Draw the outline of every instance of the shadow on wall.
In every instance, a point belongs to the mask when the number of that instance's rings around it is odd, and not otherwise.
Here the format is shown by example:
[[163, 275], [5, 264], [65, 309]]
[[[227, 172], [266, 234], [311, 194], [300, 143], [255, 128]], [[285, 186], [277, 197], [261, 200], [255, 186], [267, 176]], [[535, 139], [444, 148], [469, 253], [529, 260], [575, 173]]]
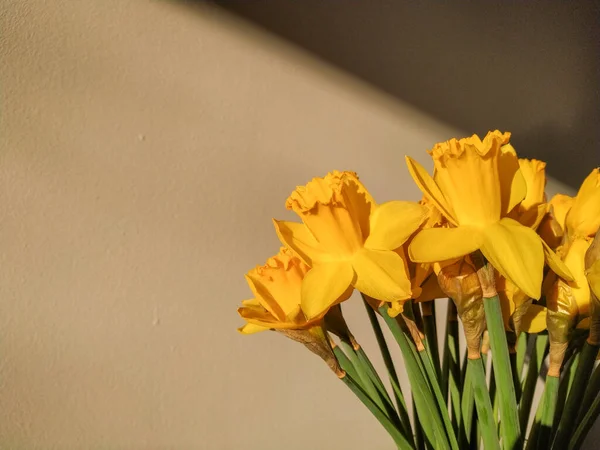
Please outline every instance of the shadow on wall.
[[549, 175], [576, 188], [592, 168], [600, 163], [600, 59], [600, 1], [548, 2], [542, 4], [531, 2], [448, 4], [428, 4], [379, 0], [373, 2], [324, 2], [317, 0], [264, 0], [257, 2], [242, 0], [216, 0], [217, 4], [308, 50], [323, 59], [460, 129], [480, 133], [495, 128], [512, 131], [514, 145], [523, 156], [547, 160]]

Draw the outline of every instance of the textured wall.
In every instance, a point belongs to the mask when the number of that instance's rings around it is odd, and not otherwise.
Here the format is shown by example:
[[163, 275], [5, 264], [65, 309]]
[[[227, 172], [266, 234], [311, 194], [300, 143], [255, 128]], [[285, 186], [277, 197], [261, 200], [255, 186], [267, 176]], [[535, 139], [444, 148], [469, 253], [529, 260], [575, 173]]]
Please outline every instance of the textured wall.
[[[378, 200], [419, 197], [404, 168], [403, 154], [418, 154], [456, 131], [380, 94], [215, 10], [163, 2], [92, 0], [42, 2], [31, 0], [0, 3], [1, 106], [0, 139], [0, 437], [2, 448], [79, 449], [332, 449], [391, 448], [385, 433], [321, 362], [297, 345], [269, 332], [249, 338], [237, 335], [236, 305], [249, 295], [242, 274], [278, 249], [270, 217], [289, 218], [282, 204], [294, 186], [334, 168], [357, 170]], [[364, 321], [358, 331], [368, 349], [375, 351]], [[360, 322], [362, 305], [357, 303], [349, 307], [350, 321]]]

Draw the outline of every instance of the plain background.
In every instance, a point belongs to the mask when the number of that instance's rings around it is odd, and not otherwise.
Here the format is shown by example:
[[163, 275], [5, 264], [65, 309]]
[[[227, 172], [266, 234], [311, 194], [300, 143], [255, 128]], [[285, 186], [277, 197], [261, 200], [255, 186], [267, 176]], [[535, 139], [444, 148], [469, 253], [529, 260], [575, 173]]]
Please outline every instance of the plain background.
[[[3, 1], [0, 5], [1, 106], [0, 145], [0, 441], [3, 448], [18, 449], [387, 449], [393, 444], [373, 418], [319, 360], [298, 345], [270, 332], [245, 338], [234, 331], [241, 323], [234, 309], [250, 294], [242, 275], [278, 250], [270, 218], [292, 219], [283, 202], [294, 187], [334, 169], [355, 170], [378, 201], [420, 198], [404, 166], [405, 153], [430, 166], [425, 151], [438, 141], [465, 134], [214, 7], [169, 2], [66, 0], [44, 1]], [[361, 342], [381, 365], [359, 301], [349, 302], [348, 317]]]

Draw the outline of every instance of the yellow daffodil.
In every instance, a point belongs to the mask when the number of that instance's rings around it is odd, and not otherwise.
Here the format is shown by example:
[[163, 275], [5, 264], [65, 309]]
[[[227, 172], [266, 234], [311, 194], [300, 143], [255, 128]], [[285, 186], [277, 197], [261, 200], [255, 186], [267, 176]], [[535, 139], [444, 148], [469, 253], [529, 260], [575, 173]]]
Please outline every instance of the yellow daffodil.
[[584, 181], [581, 186], [566, 217], [566, 226], [569, 238], [586, 237], [591, 237], [597, 232], [600, 226], [600, 169], [595, 168]]
[[305, 186], [298, 187], [287, 200], [286, 207], [299, 215], [303, 223], [273, 221], [281, 242], [298, 254], [303, 261], [312, 268], [303, 281], [301, 296], [301, 306], [307, 318], [312, 319], [333, 304], [352, 286], [370, 297], [387, 302], [403, 301], [411, 297], [411, 285], [405, 261], [397, 251], [426, 218], [426, 210], [416, 202], [393, 201], [377, 205], [355, 173], [334, 171], [321, 178], [315, 178]]
[[548, 207], [546, 202], [545, 189], [546, 182], [545, 171], [546, 163], [535, 159], [518, 159], [519, 167], [526, 183], [526, 194], [524, 198], [513, 210], [509, 215], [522, 224], [535, 230], [539, 225], [546, 213]]
[[537, 230], [539, 235], [550, 248], [554, 250], [561, 244], [565, 233], [565, 228], [566, 216], [573, 204], [573, 197], [562, 194], [556, 194], [550, 201], [548, 204], [548, 210]]
[[477, 136], [458, 140], [454, 139], [437, 145], [429, 152], [433, 158], [435, 170], [433, 178], [415, 161], [407, 157], [409, 171], [418, 186], [424, 194], [438, 209], [452, 226], [445, 228], [433, 228], [421, 230], [413, 240], [409, 248], [410, 258], [416, 262], [433, 262], [455, 259], [479, 250], [500, 274], [510, 280], [532, 298], [540, 298], [545, 256], [553, 271], [568, 279], [572, 278], [562, 263], [533, 230], [508, 217], [509, 213], [525, 199], [527, 191], [527, 185], [514, 150], [508, 143], [510, 134], [496, 131], [487, 134], [483, 141]]
[[[253, 299], [244, 301], [243, 306], [238, 309], [240, 316], [249, 322], [238, 330], [245, 335], [270, 329], [283, 330], [287, 329], [294, 330], [309, 329], [319, 324], [329, 307], [325, 307], [320, 311], [314, 313], [312, 317], [307, 317], [301, 306], [301, 295], [302, 283], [311, 269], [287, 248], [282, 248], [278, 255], [268, 259], [264, 266], [259, 266], [247, 273], [246, 279], [251, 290], [254, 295]], [[347, 299], [351, 294], [351, 289], [346, 289], [331, 303], [337, 303]]]

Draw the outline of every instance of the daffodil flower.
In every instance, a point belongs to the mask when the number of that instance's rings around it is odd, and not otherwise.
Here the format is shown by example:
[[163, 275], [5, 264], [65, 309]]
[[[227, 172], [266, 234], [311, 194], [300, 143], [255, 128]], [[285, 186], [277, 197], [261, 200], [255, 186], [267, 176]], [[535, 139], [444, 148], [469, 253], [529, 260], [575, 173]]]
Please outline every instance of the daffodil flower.
[[[243, 306], [238, 309], [240, 316], [248, 322], [238, 330], [243, 334], [249, 334], [271, 329], [280, 330], [296, 330], [309, 329], [319, 325], [327, 311], [327, 307], [315, 313], [312, 317], [308, 318], [301, 306], [301, 296], [302, 282], [310, 271], [310, 268], [287, 248], [282, 248], [278, 255], [268, 259], [265, 265], [257, 267], [246, 274], [246, 280], [255, 298], [241, 302]], [[333, 303], [344, 301], [351, 295], [351, 290], [347, 289], [334, 299]]]
[[312, 319], [336, 302], [338, 298], [352, 286], [370, 297], [387, 302], [403, 301], [411, 297], [411, 285], [404, 259], [397, 251], [426, 218], [426, 210], [417, 203], [402, 201], [393, 201], [377, 205], [355, 173], [334, 171], [321, 178], [315, 178], [305, 186], [298, 187], [287, 200], [286, 207], [298, 214], [303, 223], [274, 220], [276, 231], [282, 243], [293, 250], [311, 269], [302, 283], [301, 306], [308, 319]]
[[458, 140], [454, 139], [437, 145], [430, 152], [434, 162], [435, 170], [433, 179], [417, 161], [407, 157], [408, 168], [414, 180], [425, 196], [434, 203], [451, 225], [447, 228], [434, 228], [422, 230], [413, 240], [409, 248], [409, 257], [416, 262], [433, 262], [455, 259], [479, 250], [500, 274], [510, 280], [532, 298], [540, 298], [545, 257], [551, 268], [565, 278], [572, 279], [564, 265], [533, 230], [508, 217], [509, 213], [526, 197], [527, 186], [512, 146], [507, 148], [510, 133], [490, 132], [482, 141], [478, 136]]

